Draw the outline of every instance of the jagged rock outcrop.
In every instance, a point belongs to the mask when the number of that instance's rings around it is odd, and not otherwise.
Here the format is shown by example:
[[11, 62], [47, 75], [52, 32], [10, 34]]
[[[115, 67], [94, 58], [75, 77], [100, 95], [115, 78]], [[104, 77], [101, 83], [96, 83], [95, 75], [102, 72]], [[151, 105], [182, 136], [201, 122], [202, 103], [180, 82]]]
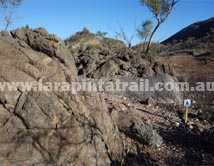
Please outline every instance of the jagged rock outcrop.
[[136, 77], [155, 76], [164, 74], [168, 74], [174, 77], [175, 73], [171, 66], [167, 64], [163, 64], [151, 58], [147, 57], [146, 58], [143, 56], [137, 53], [132, 51], [125, 50], [119, 54], [107, 55], [104, 58], [97, 51], [92, 52], [90, 51], [86, 51], [86, 53], [81, 53], [76, 59], [75, 57], [76, 62], [75, 62], [78, 67], [78, 72], [80, 76], [82, 75], [88, 78], [100, 78], [104, 77], [105, 78], [114, 76], [115, 77], [121, 76], [126, 77]]
[[78, 32], [73, 36], [69, 38], [65, 41], [67, 46], [71, 52], [74, 58], [75, 63], [77, 67], [79, 77], [80, 76], [90, 78], [113, 77], [111, 76], [118, 77], [116, 76], [134, 77], [151, 76], [164, 74], [168, 74], [173, 76], [175, 74], [171, 66], [167, 64], [162, 64], [158, 62], [153, 58], [147, 55], [141, 54], [140, 51], [135, 51], [130, 48], [127, 48], [124, 43], [118, 40], [113, 39], [109, 38], [96, 38], [96, 35], [91, 33], [87, 30], [83, 30], [82, 32]]
[[[67, 166], [71, 165], [80, 166], [93, 166], [95, 165], [104, 166], [121, 161], [123, 150], [119, 131], [108, 113], [106, 105], [97, 93], [82, 93], [72, 94], [71, 92], [49, 91], [43, 92], [31, 90], [26, 92], [19, 83], [16, 91], [10, 92], [8, 87], [0, 92], [0, 165], [9, 165], [18, 166], [23, 165], [54, 166]], [[33, 82], [33, 87], [37, 87], [40, 80], [42, 80], [42, 85], [49, 89], [44, 85], [48, 82], [65, 82], [70, 83], [77, 80], [77, 73], [72, 56], [62, 41], [54, 35], [50, 35], [47, 31], [42, 28], [35, 29], [25, 28], [21, 28], [11, 32], [12, 36], [5, 36], [0, 38], [0, 82]]]

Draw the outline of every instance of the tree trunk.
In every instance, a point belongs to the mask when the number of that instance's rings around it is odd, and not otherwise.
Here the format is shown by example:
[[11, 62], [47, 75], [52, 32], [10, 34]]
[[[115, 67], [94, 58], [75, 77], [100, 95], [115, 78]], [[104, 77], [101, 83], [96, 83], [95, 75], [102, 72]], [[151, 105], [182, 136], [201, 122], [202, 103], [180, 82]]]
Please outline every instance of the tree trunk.
[[152, 32], [149, 38], [149, 39], [145, 53], [146, 54], [148, 54], [150, 48], [151, 42], [152, 39], [155, 33], [159, 27], [161, 23], [159, 21], [158, 23]]

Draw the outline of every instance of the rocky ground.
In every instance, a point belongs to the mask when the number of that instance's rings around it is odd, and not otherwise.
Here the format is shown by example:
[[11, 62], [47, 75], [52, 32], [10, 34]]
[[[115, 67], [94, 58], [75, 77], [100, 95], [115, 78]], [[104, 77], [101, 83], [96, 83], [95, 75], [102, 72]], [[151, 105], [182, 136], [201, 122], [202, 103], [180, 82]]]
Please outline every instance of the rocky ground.
[[[163, 142], [160, 146], [152, 147], [145, 146], [145, 145], [138, 142], [134, 139], [130, 139], [129, 137], [125, 136], [123, 140], [127, 145], [126, 150], [127, 156], [125, 165], [190, 165], [209, 165], [214, 163], [213, 156], [213, 149], [212, 144], [207, 145], [204, 141], [202, 136], [204, 132], [213, 125], [203, 125], [199, 120], [197, 115], [199, 110], [192, 108], [190, 111], [189, 117], [189, 121], [187, 125], [184, 124], [183, 119], [184, 108], [180, 106], [176, 106], [167, 104], [157, 104], [151, 101], [149, 103], [143, 104], [138, 101], [125, 98], [108, 96], [106, 99], [109, 108], [114, 114], [114, 111], [131, 116], [138, 119], [142, 120], [146, 124], [152, 124], [153, 128], [158, 131], [163, 140]], [[122, 122], [126, 119], [121, 119]], [[132, 130], [132, 134], [134, 133]]]
[[[161, 94], [157, 93], [133, 93], [127, 92], [118, 94], [101, 92], [80, 92], [76, 94], [69, 92], [39, 92], [33, 91], [26, 92], [19, 86], [16, 92], [10, 92], [6, 90], [0, 92], [0, 166], [10, 165], [15, 166], [69, 166], [73, 165], [80, 166], [135, 165], [210, 165], [214, 164], [213, 156], [214, 136], [212, 104], [204, 115], [205, 108], [194, 104], [190, 111], [188, 124], [184, 126], [183, 119], [184, 108], [180, 106], [183, 94], [174, 92]], [[173, 82], [178, 79], [172, 64], [168, 64], [164, 59], [157, 59], [143, 54], [136, 50], [126, 47], [123, 42], [117, 40], [105, 38], [100, 39], [85, 29], [65, 41], [60, 40], [57, 36], [49, 34], [44, 28], [31, 29], [27, 27], [12, 31], [10, 35], [4, 32], [0, 40], [0, 82], [34, 81], [36, 87], [41, 79], [44, 86], [48, 82], [65, 82], [70, 83], [84, 78], [129, 79], [137, 81], [137, 77], [150, 79], [154, 83], [160, 81], [169, 81]]]

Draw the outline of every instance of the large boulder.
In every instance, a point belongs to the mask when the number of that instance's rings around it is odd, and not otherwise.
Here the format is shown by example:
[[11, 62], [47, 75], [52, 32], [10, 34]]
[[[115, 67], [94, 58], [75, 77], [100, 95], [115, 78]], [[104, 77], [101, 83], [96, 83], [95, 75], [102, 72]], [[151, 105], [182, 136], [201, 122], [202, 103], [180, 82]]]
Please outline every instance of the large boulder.
[[[69, 91], [65, 92], [55, 91], [48, 91], [47, 83], [62, 82], [70, 83], [77, 80], [77, 73], [72, 56], [62, 41], [54, 35], [50, 35], [47, 31], [42, 28], [35, 29], [25, 28], [21, 28], [11, 32], [12, 36], [5, 36], [0, 38], [0, 82], [31, 82], [33, 89], [26, 91], [20, 83], [12, 92], [9, 87], [1, 89], [0, 98], [0, 165], [11, 165], [15, 166], [26, 165], [51, 166], [67, 166], [71, 165], [82, 166], [92, 166], [96, 165], [103, 166], [110, 165], [122, 160], [122, 154], [123, 150], [119, 132], [108, 113], [105, 103], [97, 93], [80, 93], [74, 94]], [[40, 81], [47, 91], [35, 91]]]
[[31, 48], [37, 51], [43, 52], [44, 53], [50, 57], [55, 58], [62, 63], [73, 69], [73, 72], [76, 72], [75, 69], [74, 61], [71, 55], [70, 56], [70, 52], [67, 48], [64, 42], [63, 42], [56, 36], [52, 34], [48, 34], [48, 32], [43, 28], [39, 28], [32, 30], [28, 28], [20, 28], [22, 29], [17, 29], [11, 32], [11, 33], [13, 37], [21, 40], [28, 44]]
[[134, 140], [144, 144], [152, 147], [156, 147], [161, 145], [163, 141], [161, 136], [158, 133], [151, 125], [147, 124], [139, 117], [132, 115], [130, 112], [126, 111], [113, 111], [112, 114], [112, 116], [116, 123], [120, 131], [124, 133], [126, 135]]

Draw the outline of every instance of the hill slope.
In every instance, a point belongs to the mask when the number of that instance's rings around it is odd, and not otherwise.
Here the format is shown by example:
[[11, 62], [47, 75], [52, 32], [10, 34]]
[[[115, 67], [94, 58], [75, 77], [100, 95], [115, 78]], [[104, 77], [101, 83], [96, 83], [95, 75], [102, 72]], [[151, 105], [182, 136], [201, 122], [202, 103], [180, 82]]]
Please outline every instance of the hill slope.
[[182, 40], [184, 41], [191, 37], [195, 37], [196, 39], [201, 38], [205, 36], [207, 36], [208, 33], [214, 33], [214, 17], [212, 17], [212, 18], [198, 22], [195, 23], [189, 26], [188, 26], [180, 31], [169, 38], [162, 42], [164, 44], [168, 43], [172, 43], [175, 40], [179, 41]]

